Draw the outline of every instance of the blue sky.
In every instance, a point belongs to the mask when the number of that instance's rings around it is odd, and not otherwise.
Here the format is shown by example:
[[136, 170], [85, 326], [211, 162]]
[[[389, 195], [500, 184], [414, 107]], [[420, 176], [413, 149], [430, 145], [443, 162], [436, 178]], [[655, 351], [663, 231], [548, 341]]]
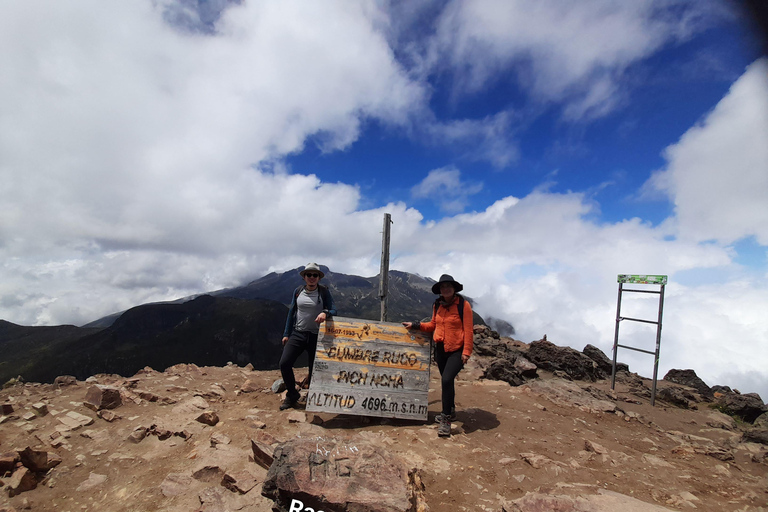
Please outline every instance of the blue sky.
[[[726, 94], [730, 86], [759, 55], [759, 49], [739, 18], [714, 20], [690, 39], [672, 44], [646, 59], [629, 64], [619, 78], [624, 96], [619, 107], [596, 119], [563, 120], [564, 103], [537, 104], [517, 85], [514, 67], [496, 74], [486, 88], [466, 94], [456, 92], [461, 77], [457, 69], [429, 79], [434, 88], [429, 103], [430, 110], [441, 121], [480, 119], [507, 110], [515, 111], [506, 136], [508, 143], [518, 154], [502, 165], [487, 161], [474, 144], [458, 145], [425, 142], [408, 137], [400, 127], [389, 129], [374, 121], [367, 124], [355, 143], [342, 151], [324, 152], [320, 142], [309, 139], [302, 151], [286, 158], [293, 169], [315, 173], [325, 181], [358, 182], [372, 206], [382, 206], [391, 201], [408, 199], [408, 188], [414, 174], [447, 167], [459, 169], [467, 183], [483, 183], [483, 189], [468, 197], [464, 210], [483, 210], [502, 194], [521, 196], [546, 183], [552, 192], [587, 191], [601, 204], [600, 218], [613, 222], [636, 216], [653, 223], [659, 223], [670, 214], [669, 201], [636, 200], [631, 196], [650, 176], [651, 172], [664, 166], [662, 150], [698, 121]], [[429, 220], [437, 220], [444, 214], [428, 197], [408, 200]]]
[[[661, 369], [692, 368], [710, 384], [725, 384], [768, 395], [768, 199], [768, 64], [735, 3], [685, 1], [396, 1], [250, 2], [169, 0], [0, 3], [0, 318], [23, 325], [81, 324], [140, 303], [171, 299], [242, 284], [273, 271], [285, 271], [314, 260], [342, 273], [370, 276], [378, 274], [383, 214], [393, 215], [391, 268], [437, 278], [446, 271], [461, 281], [481, 314], [508, 320], [527, 343], [546, 334], [551, 341], [581, 349], [588, 342], [611, 351], [617, 273], [669, 274]], [[650, 376], [653, 366], [641, 356], [624, 356], [634, 371]], [[628, 328], [626, 343], [645, 343], [650, 334]], [[638, 299], [632, 307], [655, 308]]]

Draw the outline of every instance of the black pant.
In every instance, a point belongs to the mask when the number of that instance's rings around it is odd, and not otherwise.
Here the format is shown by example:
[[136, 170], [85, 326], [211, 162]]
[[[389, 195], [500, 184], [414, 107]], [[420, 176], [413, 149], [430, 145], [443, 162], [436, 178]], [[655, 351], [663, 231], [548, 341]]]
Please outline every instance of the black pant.
[[306, 350], [308, 354], [309, 376], [311, 378], [317, 344], [319, 334], [307, 331], [296, 331], [294, 330], [283, 348], [281, 359], [279, 364], [283, 380], [287, 388], [288, 392], [287, 396], [294, 401], [299, 399], [300, 395], [296, 388], [296, 383], [293, 370], [293, 366], [302, 353]]
[[435, 343], [435, 360], [441, 375], [442, 397], [442, 413], [447, 416], [455, 409], [455, 387], [454, 380], [463, 367], [462, 356], [462, 350], [450, 352], [445, 352], [443, 343]]

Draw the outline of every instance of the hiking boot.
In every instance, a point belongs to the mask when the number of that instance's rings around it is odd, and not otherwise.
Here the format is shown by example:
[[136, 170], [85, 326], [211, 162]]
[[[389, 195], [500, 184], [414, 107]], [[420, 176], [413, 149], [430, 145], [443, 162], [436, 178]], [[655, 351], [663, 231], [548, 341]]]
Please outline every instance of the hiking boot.
[[297, 402], [297, 400], [295, 400], [287, 396], [286, 397], [281, 404], [279, 408], [281, 411], [286, 410], [290, 408], [296, 408]]
[[446, 419], [442, 419], [438, 427], [438, 437], [451, 437], [451, 424], [450, 420]]
[[[447, 419], [451, 422], [456, 420], [456, 411], [454, 406], [451, 410], [451, 414], [447, 416]], [[442, 412], [435, 416], [435, 421], [436, 423], [440, 423], [444, 415]]]

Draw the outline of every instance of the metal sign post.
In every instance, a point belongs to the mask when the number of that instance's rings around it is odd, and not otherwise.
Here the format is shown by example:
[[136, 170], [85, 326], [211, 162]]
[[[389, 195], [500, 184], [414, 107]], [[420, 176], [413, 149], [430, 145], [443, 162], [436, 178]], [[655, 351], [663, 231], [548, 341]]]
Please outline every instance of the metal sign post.
[[[621, 274], [617, 276], [619, 285], [613, 354], [611, 389], [615, 388], [615, 382], [617, 358], [617, 352], [619, 347], [654, 355], [654, 364], [651, 405], [655, 406], [655, 400], [658, 370], [662, 323], [663, 308], [665, 287], [667, 283], [667, 275], [641, 275]], [[624, 320], [652, 324], [656, 324], [656, 343], [654, 352], [618, 344], [620, 322]], [[659, 294], [659, 301], [658, 316], [656, 321], [625, 317], [621, 317], [621, 307], [622, 295], [625, 292]], [[660, 290], [630, 289], [623, 288], [625, 284], [660, 285]]]

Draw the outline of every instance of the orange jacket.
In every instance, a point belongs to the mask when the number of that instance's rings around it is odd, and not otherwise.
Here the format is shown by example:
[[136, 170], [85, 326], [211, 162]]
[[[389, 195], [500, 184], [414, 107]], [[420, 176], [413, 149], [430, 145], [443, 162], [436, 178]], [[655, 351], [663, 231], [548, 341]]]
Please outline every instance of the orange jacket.
[[434, 332], [433, 340], [438, 343], [443, 343], [445, 352], [451, 352], [462, 349], [462, 354], [470, 356], [473, 349], [473, 314], [469, 301], [464, 300], [463, 327], [458, 312], [458, 297], [454, 296], [454, 300], [447, 306], [441, 305], [434, 309], [430, 322], [420, 324], [420, 331]]

